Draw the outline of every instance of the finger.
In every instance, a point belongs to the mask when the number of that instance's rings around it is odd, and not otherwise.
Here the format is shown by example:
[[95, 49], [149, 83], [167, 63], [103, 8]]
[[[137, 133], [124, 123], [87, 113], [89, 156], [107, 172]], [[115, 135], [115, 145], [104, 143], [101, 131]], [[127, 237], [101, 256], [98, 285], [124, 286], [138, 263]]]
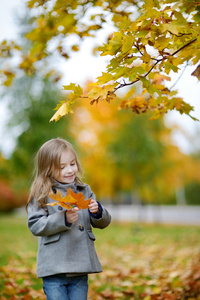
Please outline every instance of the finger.
[[95, 208], [90, 208], [90, 212], [94, 212], [95, 210]]
[[76, 212], [80, 210], [78, 207], [74, 207], [73, 210], [74, 211]]
[[73, 223], [77, 221], [79, 219], [75, 217], [71, 219], [73, 220], [72, 221]]
[[69, 219], [71, 223], [75, 223], [78, 219], [78, 216], [71, 216]]

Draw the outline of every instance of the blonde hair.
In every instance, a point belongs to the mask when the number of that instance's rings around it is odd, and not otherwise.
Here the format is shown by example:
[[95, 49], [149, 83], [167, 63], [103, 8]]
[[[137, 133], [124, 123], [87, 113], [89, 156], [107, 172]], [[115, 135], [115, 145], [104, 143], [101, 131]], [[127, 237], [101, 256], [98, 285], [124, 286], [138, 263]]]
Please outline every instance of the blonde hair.
[[[47, 197], [52, 187], [53, 183], [53, 178], [57, 175], [60, 168], [60, 161], [62, 153], [67, 150], [71, 151], [74, 155], [80, 176], [83, 172], [75, 151], [72, 145], [67, 141], [60, 138], [55, 138], [57, 139], [52, 139], [43, 144], [39, 150], [36, 156], [36, 175], [31, 187], [29, 197], [26, 206], [26, 210], [29, 204], [35, 196], [36, 197], [38, 206], [43, 208], [47, 198]], [[75, 180], [77, 184], [78, 183], [82, 184], [82, 181], [77, 176]]]

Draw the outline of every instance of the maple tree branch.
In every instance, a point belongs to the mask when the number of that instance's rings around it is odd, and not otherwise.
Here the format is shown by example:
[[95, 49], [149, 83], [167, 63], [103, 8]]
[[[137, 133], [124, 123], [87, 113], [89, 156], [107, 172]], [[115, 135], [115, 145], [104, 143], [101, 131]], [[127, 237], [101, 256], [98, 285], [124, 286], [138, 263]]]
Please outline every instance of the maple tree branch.
[[[133, 85], [134, 84], [139, 81], [141, 80], [138, 78], [132, 82], [128, 83], [120, 83], [120, 85], [113, 90], [113, 93], [117, 91], [119, 89], [125, 86]], [[162, 58], [162, 59], [156, 61], [156, 62], [150, 69], [143, 77], [149, 76], [148, 75], [155, 67], [159, 62], [165, 59], [166, 58]]]
[[140, 49], [135, 43], [134, 45], [140, 53], [143, 57], [143, 54]]
[[181, 37], [187, 35], [191, 35], [191, 33], [186, 34], [188, 33], [182, 33], [178, 35], [179, 34], [172, 33], [172, 32], [168, 30], [168, 32], [172, 35], [176, 36], [177, 37]]
[[175, 52], [171, 54], [173, 56], [188, 46], [193, 43], [198, 39], [196, 38], [194, 39], [183, 46], [179, 49], [175, 51]]
[[[166, 59], [170, 56], [174, 56], [175, 55], [185, 48], [193, 43], [198, 39], [196, 38], [194, 39], [183, 46], [171, 54], [167, 55], [169, 56], [164, 56], [163, 58], [159, 59], [157, 59], [153, 66], [150, 69], [143, 77], [147, 77], [151, 71], [155, 68], [158, 63], [165, 60]], [[116, 92], [119, 89], [125, 86], [133, 85], [134, 84], [138, 82], [139, 80], [140, 82], [140, 78], [137, 78], [137, 79], [129, 83], [123, 82], [125, 83], [119, 83], [119, 86], [115, 87], [115, 88], [112, 93]]]

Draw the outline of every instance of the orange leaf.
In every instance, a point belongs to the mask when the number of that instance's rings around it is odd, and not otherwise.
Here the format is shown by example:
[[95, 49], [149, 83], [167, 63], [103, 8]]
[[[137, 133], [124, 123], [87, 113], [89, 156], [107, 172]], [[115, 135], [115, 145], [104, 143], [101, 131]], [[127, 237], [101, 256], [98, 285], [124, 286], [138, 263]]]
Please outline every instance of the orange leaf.
[[86, 200], [82, 199], [81, 199], [76, 203], [78, 204], [76, 204], [79, 209], [84, 209], [88, 208], [89, 204], [90, 204], [91, 198], [90, 198]]
[[88, 206], [91, 200], [91, 198], [90, 198], [87, 200], [86, 201], [84, 195], [80, 192], [77, 194], [71, 190], [71, 188], [69, 188], [68, 190], [67, 188], [67, 192], [66, 196], [63, 197], [61, 192], [59, 189], [55, 195], [53, 192], [51, 192], [49, 193], [49, 197], [53, 200], [57, 201], [52, 203], [46, 204], [47, 205], [52, 206], [59, 205], [69, 210], [70, 209], [72, 209], [75, 204], [79, 209], [84, 209], [88, 208]]
[[56, 202], [45, 204], [49, 206], [54, 206], [58, 205], [62, 206], [62, 207], [67, 209], [68, 210], [72, 209], [72, 206], [68, 204], [61, 202], [61, 204], [58, 200], [58, 202]]
[[79, 209], [84, 209], [88, 208], [88, 206], [91, 200], [91, 198], [90, 198], [86, 200], [85, 199], [84, 195], [80, 192], [77, 194], [70, 189], [72, 188], [68, 189], [67, 190], [68, 195], [72, 195], [70, 196], [77, 200], [76, 205]]
[[[49, 195], [50, 198], [56, 201], [63, 203], [69, 203], [73, 205], [74, 204], [76, 204], [77, 200], [76, 201], [75, 197], [71, 197], [69, 191], [68, 194], [67, 195], [63, 197], [61, 192], [59, 189], [56, 194], [55, 194], [51, 192]], [[69, 189], [67, 190], [68, 192], [69, 190]]]

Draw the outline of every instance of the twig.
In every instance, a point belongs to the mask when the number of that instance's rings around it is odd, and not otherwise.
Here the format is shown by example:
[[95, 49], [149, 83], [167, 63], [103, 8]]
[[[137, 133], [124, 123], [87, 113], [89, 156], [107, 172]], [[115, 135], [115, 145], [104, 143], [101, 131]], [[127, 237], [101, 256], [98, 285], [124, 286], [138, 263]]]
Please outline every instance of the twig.
[[[174, 56], [175, 55], [182, 50], [188, 46], [193, 43], [198, 39], [196, 38], [194, 39], [183, 46], [182, 47], [171, 54], [167, 55], [169, 56], [165, 56], [163, 58], [159, 59], [156, 60], [156, 62], [150, 69], [143, 77], [147, 77], [150, 72], [154, 69], [159, 62], [163, 61], [169, 57], [170, 56]], [[113, 93], [117, 91], [119, 89], [125, 86], [133, 85], [134, 84], [139, 81], [141, 80], [138, 77], [137, 79], [129, 83], [120, 83], [119, 86], [115, 87], [113, 91]], [[137, 49], [137, 46], [136, 47]]]
[[172, 54], [172, 56], [173, 56], [188, 46], [197, 40], [197, 38], [194, 39], [183, 46]]
[[184, 68], [180, 75], [173, 85], [170, 87], [170, 90], [174, 88], [174, 86], [178, 83], [185, 71], [188, 65], [188, 63], [187, 63]]

